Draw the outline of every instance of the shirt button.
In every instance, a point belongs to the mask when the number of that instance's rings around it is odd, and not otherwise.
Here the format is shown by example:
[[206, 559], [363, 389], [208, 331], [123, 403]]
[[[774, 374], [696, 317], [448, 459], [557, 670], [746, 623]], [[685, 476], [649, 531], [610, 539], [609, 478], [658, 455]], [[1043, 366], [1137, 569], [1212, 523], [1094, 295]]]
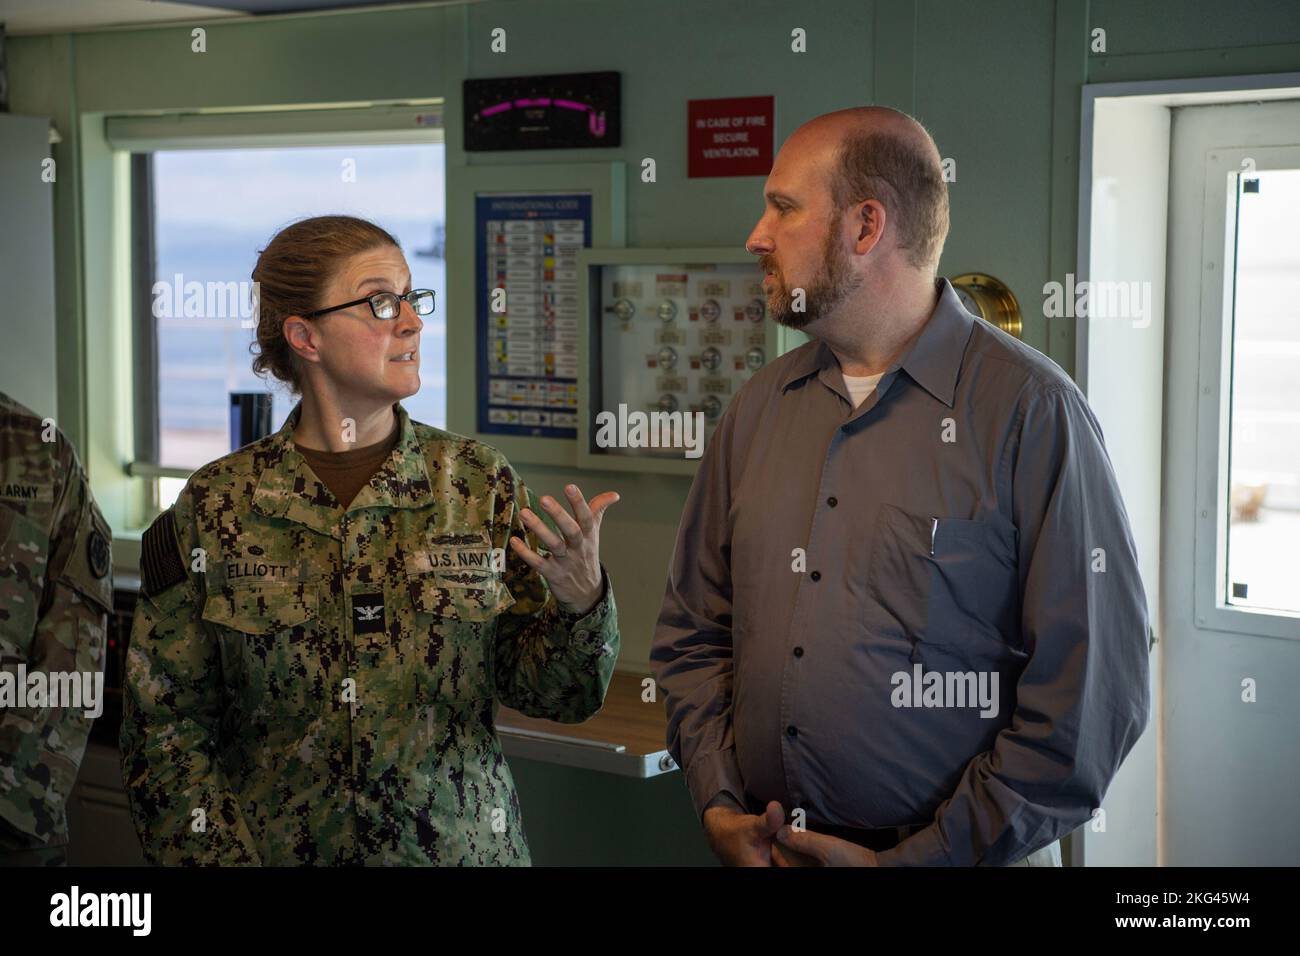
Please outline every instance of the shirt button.
[[820, 580], [821, 576], [819, 571], [813, 570], [810, 575], [811, 579], [815, 582]]
[[832, 508], [837, 506], [838, 502], [836, 497], [832, 496], [827, 499], [827, 504]]
[[804, 652], [802, 646], [796, 646], [793, 651], [795, 657], [802, 657]]
[[787, 732], [788, 736], [792, 737], [797, 737], [798, 733], [797, 728], [793, 725], [789, 725], [787, 728]]

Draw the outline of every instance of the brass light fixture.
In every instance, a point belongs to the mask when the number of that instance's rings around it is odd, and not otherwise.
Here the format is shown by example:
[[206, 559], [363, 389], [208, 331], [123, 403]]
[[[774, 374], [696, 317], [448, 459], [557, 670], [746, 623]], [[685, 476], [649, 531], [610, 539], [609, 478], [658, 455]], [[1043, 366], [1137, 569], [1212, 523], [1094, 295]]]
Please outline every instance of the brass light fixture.
[[950, 281], [963, 304], [969, 311], [1005, 332], [1019, 339], [1022, 333], [1022, 316], [1017, 300], [1007, 285], [994, 277], [980, 273], [969, 273], [953, 277]]

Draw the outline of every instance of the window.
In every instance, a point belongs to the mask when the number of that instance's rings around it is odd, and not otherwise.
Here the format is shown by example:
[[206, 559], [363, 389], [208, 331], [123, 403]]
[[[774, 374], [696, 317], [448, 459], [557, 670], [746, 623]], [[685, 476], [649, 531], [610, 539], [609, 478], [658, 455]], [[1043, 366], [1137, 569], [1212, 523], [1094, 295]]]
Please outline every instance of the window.
[[[136, 459], [168, 469], [193, 469], [231, 451], [229, 416], [230, 392], [252, 391], [272, 394], [272, 427], [279, 428], [297, 399], [274, 379], [261, 379], [252, 372], [252, 270], [258, 254], [278, 229], [296, 219], [321, 214], [352, 214], [374, 221], [398, 238], [411, 271], [413, 287], [435, 289], [439, 309], [425, 319], [421, 339], [421, 391], [403, 402], [414, 419], [442, 428], [446, 421], [445, 228], [444, 147], [440, 144], [295, 146], [281, 148], [159, 149], [135, 158], [135, 209], [135, 249], [146, 264], [137, 275]], [[157, 506], [167, 507], [183, 484], [183, 478], [160, 477]]]
[[1300, 581], [1297, 577], [1297, 549], [1300, 545], [1300, 312], [1300, 246], [1295, 239], [1295, 223], [1300, 220], [1300, 169], [1253, 170], [1249, 164], [1236, 180], [1226, 220], [1236, 258], [1228, 292], [1230, 403], [1227, 418], [1229, 477], [1226, 577], [1223, 603], [1234, 607], [1300, 613]]

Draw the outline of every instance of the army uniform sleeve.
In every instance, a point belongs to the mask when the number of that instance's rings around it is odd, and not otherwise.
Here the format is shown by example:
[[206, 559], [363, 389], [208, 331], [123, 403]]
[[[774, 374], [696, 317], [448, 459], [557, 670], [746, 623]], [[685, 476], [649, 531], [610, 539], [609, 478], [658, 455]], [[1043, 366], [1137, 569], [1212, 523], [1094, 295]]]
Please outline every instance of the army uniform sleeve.
[[158, 517], [143, 536], [141, 557], [142, 589], [134, 617], [125, 677], [123, 722], [120, 737], [124, 779], [131, 812], [147, 861], [164, 865], [260, 865], [258, 852], [218, 757], [223, 706], [219, 647], [203, 625], [201, 576], [190, 571], [188, 557], [197, 545], [183, 495], [176, 505]]
[[[0, 814], [12, 838], [47, 845], [56, 833], [66, 842], [66, 803], [74, 787], [94, 719], [102, 709], [107, 617], [112, 604], [110, 530], [93, 500], [86, 477], [71, 447], [60, 438], [54, 475], [61, 477], [52, 517], [41, 602], [25, 667], [29, 684], [33, 674], [43, 673], [49, 693], [43, 703], [0, 710]], [[33, 541], [28, 550], [35, 555], [46, 550]], [[48, 706], [51, 698], [70, 706]]]
[[501, 470], [495, 524], [499, 534], [493, 545], [506, 549], [506, 585], [515, 602], [499, 619], [495, 650], [495, 679], [499, 701], [529, 716], [576, 724], [593, 716], [601, 708], [616, 662], [620, 640], [615, 602], [608, 574], [602, 564], [602, 595], [597, 604], [582, 616], [568, 614], [560, 608], [543, 577], [518, 558], [508, 546], [509, 536], [521, 536], [535, 552], [540, 544], [524, 527], [519, 514], [525, 506], [538, 515], [546, 514], [513, 468], [505, 464]]

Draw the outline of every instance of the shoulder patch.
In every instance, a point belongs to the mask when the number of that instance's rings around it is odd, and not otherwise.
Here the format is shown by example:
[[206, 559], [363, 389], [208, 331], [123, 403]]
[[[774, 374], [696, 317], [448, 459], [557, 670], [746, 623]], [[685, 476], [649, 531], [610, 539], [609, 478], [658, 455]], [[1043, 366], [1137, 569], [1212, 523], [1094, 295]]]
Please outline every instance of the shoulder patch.
[[109, 542], [98, 529], [92, 531], [87, 540], [87, 559], [89, 567], [96, 579], [102, 579], [108, 574], [111, 567], [111, 554]]
[[142, 536], [141, 565], [142, 588], [146, 595], [153, 597], [185, 580], [185, 567], [180, 554], [177, 539], [174, 511], [170, 508], [159, 515]]

